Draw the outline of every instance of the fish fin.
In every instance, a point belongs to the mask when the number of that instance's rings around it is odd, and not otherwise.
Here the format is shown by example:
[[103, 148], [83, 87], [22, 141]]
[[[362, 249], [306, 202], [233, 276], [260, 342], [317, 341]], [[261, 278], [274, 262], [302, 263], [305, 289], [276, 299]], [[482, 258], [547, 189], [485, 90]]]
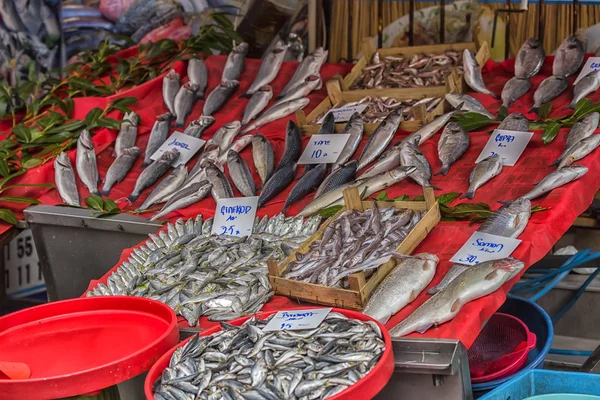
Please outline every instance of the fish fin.
[[103, 188], [100, 193], [104, 196], [109, 196], [111, 190], [110, 189], [104, 190]]
[[466, 198], [470, 200], [472, 200], [474, 196], [475, 192], [473, 191], [467, 191], [459, 197], [459, 199]]
[[501, 200], [497, 202], [504, 205], [509, 205], [514, 201], [512, 200]]
[[500, 96], [495, 93], [491, 92], [490, 93], [490, 94], [493, 98], [498, 99], [500, 99]]
[[251, 98], [252, 96], [252, 94], [248, 94], [247, 92], [239, 96], [239, 98]]
[[151, 161], [144, 161], [141, 166], [142, 168], [146, 168], [148, 166], [153, 162]]
[[460, 300], [457, 299], [452, 305], [451, 308], [451, 312], [456, 312], [460, 310], [461, 306]]
[[576, 107], [577, 106], [573, 103], [571, 103], [568, 105], [561, 109], [563, 110], [572, 109], [574, 110]]
[[281, 94], [277, 96], [276, 95], [275, 100], [279, 100], [283, 98], [284, 97], [286, 97], [282, 94]]
[[94, 191], [90, 191], [90, 194], [98, 195], [99, 196], [101, 195], [100, 191], [96, 190]]
[[177, 122], [174, 124], [174, 128], [183, 128], [185, 126], [185, 122]]
[[201, 95], [197, 95], [196, 97], [196, 101], [201, 100], [205, 100], [205, 95], [203, 94]]
[[434, 174], [434, 175], [438, 175], [441, 174], [445, 176], [446, 176], [449, 170], [449, 166], [443, 166], [439, 171]]
[[414, 330], [417, 332], [421, 334], [425, 333], [428, 330], [435, 325], [433, 324], [435, 323], [429, 323], [425, 324]]
[[386, 315], [378, 319], [379, 322], [384, 325], [388, 322], [391, 316], [390, 314], [386, 314]]
[[553, 162], [548, 166], [550, 167], [555, 166], [560, 164], [561, 160], [561, 158], [559, 158]]
[[483, 279], [487, 280], [491, 280], [495, 279], [498, 273], [497, 274], [497, 270], [495, 270], [491, 272]]
[[130, 203], [134, 203], [137, 199], [140, 196], [134, 196], [132, 193], [131, 195], [127, 197], [127, 199]]
[[417, 291], [413, 290], [410, 295], [409, 302], [413, 302], [417, 297], [419, 293]]
[[438, 293], [441, 289], [437, 287], [439, 286], [435, 286], [427, 290], [426, 294], [431, 296], [432, 295], [436, 295], [434, 294]]

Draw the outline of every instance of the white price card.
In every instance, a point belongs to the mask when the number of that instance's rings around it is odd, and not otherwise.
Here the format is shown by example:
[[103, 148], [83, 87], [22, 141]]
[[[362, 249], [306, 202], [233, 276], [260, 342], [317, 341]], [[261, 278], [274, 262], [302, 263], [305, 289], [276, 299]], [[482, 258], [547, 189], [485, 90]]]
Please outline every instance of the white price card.
[[298, 162], [298, 164], [311, 164], [334, 163], [336, 162], [341, 152], [344, 148], [351, 134], [321, 134], [319, 135], [312, 135], [303, 153]]
[[180, 155], [173, 165], [175, 167], [187, 163], [200, 148], [204, 145], [205, 141], [201, 139], [190, 136], [177, 131], [175, 131], [160, 147], [151, 157], [152, 160], [158, 160], [164, 152], [174, 149], [179, 151]]
[[318, 327], [333, 308], [318, 308], [316, 309], [308, 309], [298, 310], [280, 311], [273, 317], [263, 329], [263, 332], [287, 330], [297, 330], [312, 329]]
[[[341, 122], [345, 122], [349, 121], [351, 117], [355, 112], [360, 114], [365, 110], [368, 105], [366, 102], [365, 104], [361, 104], [349, 106], [345, 106], [338, 108], [329, 110], [329, 112], [333, 113], [335, 123]], [[322, 123], [327, 113], [318, 121], [318, 125]]]
[[211, 234], [218, 235], [241, 236], [246, 236], [251, 235], [257, 208], [258, 198], [256, 195], [255, 197], [247, 197], [220, 199], [217, 201]]
[[33, 239], [32, 234], [30, 229], [26, 229], [4, 247], [4, 282], [7, 295], [15, 297], [26, 297], [37, 293], [44, 292], [46, 289]]
[[475, 265], [487, 261], [501, 259], [505, 258], [511, 255], [521, 242], [519, 239], [508, 238], [476, 231], [472, 235], [456, 254], [451, 258], [451, 262], [469, 265]]
[[585, 63], [581, 71], [576, 80], [575, 80], [573, 85], [577, 84], [580, 80], [586, 76], [591, 72], [600, 70], [600, 57], [589, 57], [585, 62]]
[[510, 166], [514, 166], [528, 144], [533, 135], [533, 132], [524, 132], [495, 129], [476, 161], [478, 163], [490, 156], [498, 154], [502, 158], [503, 165]]

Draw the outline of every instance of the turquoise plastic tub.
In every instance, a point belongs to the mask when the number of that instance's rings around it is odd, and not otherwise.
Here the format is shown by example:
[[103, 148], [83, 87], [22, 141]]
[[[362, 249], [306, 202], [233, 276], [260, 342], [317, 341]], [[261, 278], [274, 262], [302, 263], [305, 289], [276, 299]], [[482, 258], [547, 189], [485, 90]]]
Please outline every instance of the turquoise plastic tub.
[[560, 396], [546, 397], [548, 396], [535, 397], [531, 400], [568, 400], [589, 400], [585, 397], [567, 397], [567, 395], [585, 395], [600, 396], [600, 375], [594, 374], [571, 372], [564, 372], [534, 369], [516, 374], [511, 380], [499, 386], [481, 397], [480, 400], [520, 400], [529, 398], [533, 396], [556, 394], [560, 394]]
[[538, 395], [527, 398], [523, 400], [596, 400], [600, 399], [600, 396], [587, 395], [577, 394], [566, 394], [562, 393], [560, 394], [556, 394]]

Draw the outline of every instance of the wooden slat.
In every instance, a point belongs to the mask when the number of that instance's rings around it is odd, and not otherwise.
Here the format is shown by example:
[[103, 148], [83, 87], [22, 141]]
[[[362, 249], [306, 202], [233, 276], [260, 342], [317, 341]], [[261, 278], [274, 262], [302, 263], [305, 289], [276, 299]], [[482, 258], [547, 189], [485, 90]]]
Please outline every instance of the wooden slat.
[[330, 79], [332, 80], [327, 81], [326, 86], [328, 95], [330, 99], [333, 104], [336, 104], [343, 101], [342, 95], [342, 91], [341, 86], [339, 81], [335, 79]]
[[360, 200], [360, 195], [356, 186], [351, 187], [347, 188], [342, 192], [344, 201], [345, 209], [349, 210], [353, 210], [364, 211], [361, 199]]

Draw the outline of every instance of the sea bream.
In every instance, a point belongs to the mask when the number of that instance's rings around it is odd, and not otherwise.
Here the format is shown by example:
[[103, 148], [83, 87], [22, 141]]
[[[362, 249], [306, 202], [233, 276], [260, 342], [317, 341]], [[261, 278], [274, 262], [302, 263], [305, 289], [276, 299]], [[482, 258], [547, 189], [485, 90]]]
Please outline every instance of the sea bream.
[[565, 151], [565, 154], [558, 166], [559, 169], [563, 167], [571, 165], [572, 163], [581, 159], [588, 155], [596, 149], [600, 144], [600, 134], [596, 134], [586, 138], [576, 143]]
[[504, 119], [499, 125], [497, 129], [500, 130], [505, 130], [523, 132], [527, 132], [529, 128], [529, 120], [521, 113], [512, 113], [505, 117]]
[[573, 124], [567, 135], [564, 150], [558, 158], [550, 165], [558, 165], [565, 156], [568, 150], [574, 146], [577, 143], [588, 137], [592, 136], [597, 128], [600, 121], [600, 114], [597, 112], [593, 112], [588, 114]]
[[588, 172], [588, 168], [581, 165], [572, 165], [563, 167], [552, 172], [545, 177], [529, 192], [519, 198], [532, 200], [559, 187], [578, 179]]
[[573, 75], [579, 69], [583, 62], [585, 53], [582, 42], [574, 35], [570, 35], [564, 40], [556, 51], [555, 58], [553, 63], [552, 72], [553, 76], [567, 77]]
[[321, 47], [317, 47], [312, 53], [305, 57], [296, 70], [288, 83], [276, 99], [280, 99], [296, 91], [306, 80], [310, 76], [316, 74], [318, 75], [321, 67], [326, 60], [329, 52]]
[[513, 77], [504, 85], [501, 95], [502, 102], [502, 106], [508, 109], [510, 105], [527, 93], [531, 87], [531, 83], [528, 79]]
[[257, 75], [255, 79], [246, 92], [244, 96], [249, 97], [262, 87], [272, 82], [278, 74], [285, 56], [288, 46], [283, 41], [279, 40], [263, 59]]
[[524, 79], [528, 79], [537, 74], [541, 68], [545, 59], [545, 54], [542, 43], [537, 38], [529, 38], [522, 45], [515, 59], [515, 77]]
[[403, 143], [400, 149], [400, 161], [401, 165], [407, 167], [412, 166], [416, 167], [416, 171], [410, 174], [411, 179], [423, 187], [432, 187], [429, 181], [431, 180], [432, 174], [431, 166], [426, 158], [418, 148], [418, 144], [421, 138], [418, 135], [413, 138], [413, 142], [408, 141]]
[[79, 177], [91, 194], [95, 194], [99, 195], [98, 187], [99, 179], [95, 150], [90, 133], [87, 129], [81, 130], [81, 132], [77, 142], [76, 169]]
[[550, 76], [542, 81], [534, 93], [534, 104], [530, 111], [533, 112], [538, 113], [539, 109], [542, 105], [551, 101], [562, 93], [566, 90], [568, 86], [568, 82], [564, 77], [558, 76]]
[[469, 135], [462, 126], [455, 122], [451, 122], [447, 124], [442, 133], [438, 145], [438, 154], [439, 158], [442, 163], [442, 167], [436, 174], [446, 175], [448, 172], [451, 165], [465, 153], [469, 145]]
[[467, 192], [460, 196], [462, 198], [474, 199], [473, 198], [477, 189], [501, 173], [503, 165], [502, 160], [498, 154], [494, 154], [479, 162], [470, 173], [468, 181], [469, 185]]
[[465, 49], [463, 53], [464, 77], [467, 84], [474, 90], [481, 93], [490, 95], [495, 98], [500, 97], [487, 88], [483, 80], [482, 75], [481, 68], [478, 63], [476, 59], [474, 54], [469, 49]]
[[80, 206], [80, 198], [77, 187], [74, 171], [70, 160], [66, 152], [62, 151], [54, 161], [56, 187], [62, 200], [66, 204], [74, 206]]
[[584, 77], [574, 86], [573, 91], [573, 99], [568, 107], [572, 109], [575, 109], [578, 102], [590, 94], [594, 93], [600, 89], [600, 71], [592, 71]]
[[229, 54], [223, 70], [222, 79], [224, 81], [229, 81], [238, 80], [238, 79], [242, 72], [244, 67], [244, 61], [249, 49], [249, 44], [242, 42], [231, 50]]
[[114, 185], [124, 179], [132, 167], [135, 161], [141, 153], [139, 148], [135, 146], [122, 150], [120, 155], [116, 158], [109, 168], [106, 174], [101, 194], [105, 196], [109, 196], [111, 190]]

